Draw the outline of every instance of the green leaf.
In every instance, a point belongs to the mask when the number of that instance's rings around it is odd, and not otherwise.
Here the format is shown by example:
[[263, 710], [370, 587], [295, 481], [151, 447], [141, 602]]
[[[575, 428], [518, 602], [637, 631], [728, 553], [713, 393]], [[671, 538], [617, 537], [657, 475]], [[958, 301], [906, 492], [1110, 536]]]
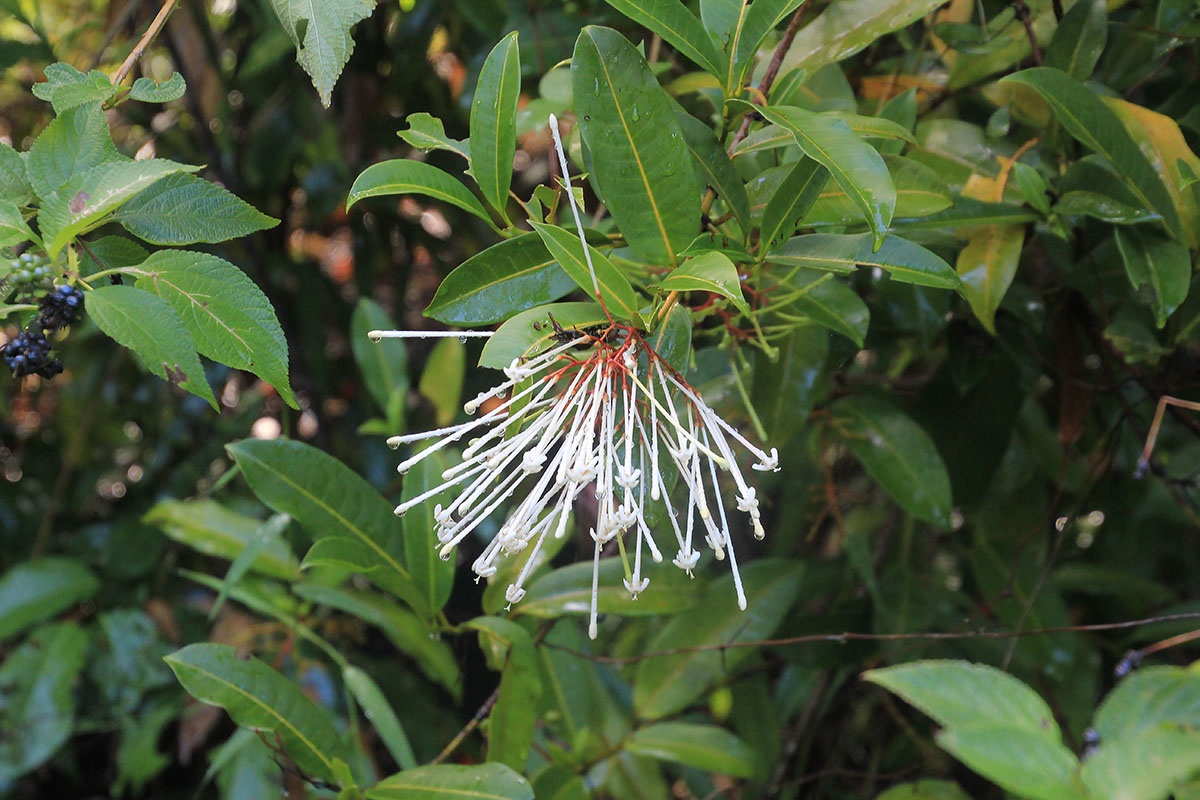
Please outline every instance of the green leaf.
[[1166, 320], [1187, 297], [1192, 273], [1191, 259], [1187, 248], [1182, 244], [1151, 233], [1133, 229], [1117, 228], [1115, 232], [1115, 240], [1131, 284], [1154, 311], [1158, 328], [1163, 328]]
[[1039, 221], [1040, 217], [1037, 213], [1024, 207], [1008, 204], [983, 202], [960, 196], [953, 198], [954, 205], [950, 208], [927, 217], [914, 219], [910, 218], [893, 220], [896, 229], [915, 230], [938, 228], [951, 228], [977, 225], [1020, 224]]
[[746, 611], [740, 611], [734, 597], [732, 576], [726, 575], [709, 585], [699, 603], [690, 610], [669, 619], [645, 647], [645, 651], [680, 650], [689, 651], [639, 661], [635, 675], [633, 705], [640, 718], [654, 720], [673, 714], [685, 708], [701, 696], [717, 681], [736, 672], [737, 668], [751, 653], [745, 648], [694, 650], [699, 647], [765, 639], [774, 632], [795, 600], [800, 585], [801, 567], [795, 562], [762, 559], [742, 565], [741, 571], [748, 602]]
[[847, 58], [886, 34], [907, 26], [943, 4], [937, 0], [833, 0], [819, 16], [798, 32], [782, 63], [781, 76], [800, 67], [812, 71], [821, 66]]
[[25, 221], [21, 212], [17, 206], [5, 199], [0, 199], [0, 247], [8, 247], [25, 242], [39, 240], [36, 235]]
[[496, 369], [508, 367], [514, 358], [529, 358], [553, 343], [554, 331], [550, 322], [551, 315], [563, 328], [584, 327], [604, 322], [606, 317], [602, 308], [597, 303], [558, 303], [542, 306], [519, 313], [502, 324], [493, 336], [488, 339], [480, 356], [479, 365]]
[[713, 189], [733, 213], [743, 231], [748, 231], [750, 224], [750, 210], [744, 182], [733, 165], [729, 156], [709, 126], [687, 113], [680, 111], [676, 115], [686, 146], [693, 159], [693, 164], [699, 184]]
[[949, 478], [942, 459], [929, 435], [909, 417], [888, 403], [868, 395], [854, 395], [837, 400], [830, 408], [834, 427], [851, 453], [861, 462], [867, 471], [900, 506], [915, 517], [944, 526], [949, 524], [952, 502]]
[[94, 69], [85, 75], [69, 63], [54, 63], [47, 66], [44, 72], [48, 81], [34, 84], [31, 90], [34, 95], [40, 99], [51, 102], [56, 114], [60, 114], [71, 109], [87, 103], [99, 104], [108, 101], [118, 90], [106, 74]]
[[466, 351], [463, 343], [451, 338], [442, 338], [434, 347], [427, 361], [418, 385], [418, 392], [430, 402], [435, 412], [435, 421], [438, 426], [448, 426], [458, 414], [460, 410], [463, 383], [466, 367]]
[[787, 305], [819, 324], [851, 339], [859, 348], [863, 346], [870, 321], [870, 312], [867, 306], [854, 290], [830, 274], [801, 269], [788, 277], [787, 283], [802, 292]]
[[687, 372], [691, 354], [692, 321], [690, 310], [676, 303], [669, 311], [666, 320], [661, 322], [657, 328], [653, 330], [647, 341], [656, 353], [669, 365], [682, 374]]
[[30, 148], [26, 162], [28, 180], [38, 197], [45, 200], [57, 189], [73, 177], [81, 174], [102, 163], [126, 160], [118, 152], [110, 134], [107, 119], [97, 103], [90, 103], [72, 109], [60, 115], [45, 128]]
[[94, 595], [99, 590], [99, 582], [89, 569], [76, 560], [57, 557], [47, 557], [19, 562], [7, 571], [0, 580], [0, 641], [10, 639], [31, 626], [55, 615]]
[[450, 273], [440, 284], [425, 314], [447, 324], [472, 325], [499, 322], [518, 312], [558, 299], [573, 290], [576, 284], [551, 256], [540, 236], [530, 232], [498, 243], [469, 258]]
[[111, 212], [115, 211], [135, 195], [164, 177], [178, 172], [194, 172], [200, 168], [180, 164], [164, 159], [152, 159], [144, 161], [126, 161], [100, 164], [69, 180], [46, 198], [39, 217], [39, 223], [48, 253], [54, 258], [72, 238], [92, 228]]
[[346, 666], [342, 672], [343, 680], [367, 716], [392, 757], [402, 769], [410, 769], [417, 766], [417, 762], [406, 734], [391, 705], [377, 684], [367, 673], [355, 666]]
[[[238, 585], [246, 573], [258, 559], [261, 554], [273, 546], [283, 545], [288, 557], [291, 557], [291, 551], [281, 537], [292, 520], [287, 515], [279, 514], [271, 517], [257, 527], [248, 543], [233, 559], [221, 583], [221, 588], [209, 614], [209, 619], [216, 619], [219, 612], [228, 596]], [[298, 568], [294, 568], [292, 577], [297, 580], [300, 576]]]
[[753, 776], [755, 770], [754, 753], [745, 743], [724, 729], [709, 725], [669, 722], [653, 724], [636, 730], [625, 742], [625, 749], [639, 755], [683, 764], [703, 771], [745, 778]]
[[[926, 217], [952, 207], [953, 200], [946, 184], [933, 169], [915, 160], [892, 155], [884, 155], [884, 160], [888, 167], [896, 189], [896, 207], [893, 225], [903, 218]], [[851, 225], [860, 223], [862, 218], [851, 197], [834, 180], [829, 179], [803, 220], [803, 225]]]
[[1114, 224], [1131, 224], [1159, 219], [1158, 215], [1141, 209], [1137, 209], [1107, 195], [1097, 192], [1078, 190], [1072, 190], [1064, 193], [1052, 208], [1052, 213], [1067, 216], [1085, 215]]
[[179, 245], [222, 242], [274, 227], [279, 224], [279, 220], [262, 213], [221, 186], [190, 174], [178, 173], [164, 178], [126, 202], [114, 218], [131, 233], [145, 241], [161, 245]]
[[447, 173], [426, 163], [407, 159], [397, 159], [372, 165], [359, 175], [352, 186], [347, 201], [347, 209], [364, 198], [405, 194], [420, 194], [442, 201], [474, 214], [494, 227], [494, 223], [478, 199], [459, 181]]
[[467, 627], [480, 631], [481, 640], [499, 641], [501, 650], [507, 650], [496, 702], [488, 719], [488, 740], [487, 761], [504, 764], [516, 770], [523, 770], [528, 759], [538, 715], [538, 701], [541, 691], [532, 638], [524, 628], [508, 620], [496, 617], [480, 617], [467, 623]]
[[584, 143], [590, 153], [595, 181], [611, 214], [633, 250], [653, 264], [676, 264], [676, 256], [695, 236], [699, 227], [700, 197], [689, 152], [675, 115], [675, 104], [661, 88], [641, 53], [621, 34], [609, 28], [585, 26], [576, 43], [572, 65], [573, 97]]
[[[597, 600], [599, 613], [626, 616], [639, 616], [675, 613], [695, 606], [698, 592], [695, 583], [679, 577], [684, 574], [672, 568], [654, 566], [643, 568], [650, 581], [649, 587], [634, 600], [622, 584], [624, 568], [619, 558], [607, 558], [600, 561]], [[586, 561], [555, 569], [538, 577], [528, 585], [525, 597], [512, 608], [514, 612], [541, 618], [551, 618], [572, 614], [589, 614], [592, 592], [592, 562]]]
[[1058, 741], [1049, 741], [1043, 736], [1032, 735], [1026, 728], [997, 722], [948, 729], [937, 735], [938, 744], [975, 771], [1017, 796], [1034, 800], [1089, 800], [1090, 796], [1081, 789], [1076, 776], [1079, 764], [1073, 753]]
[[1136, 736], [1112, 741], [1102, 741], [1099, 747], [1087, 757], [1079, 775], [1090, 792], [1090, 797], [1116, 800], [1135, 798], [1148, 800], [1168, 797], [1178, 784], [1200, 772], [1200, 734], [1193, 730], [1149, 729]]
[[760, 252], [765, 253], [793, 234], [802, 221], [812, 208], [829, 178], [829, 173], [824, 166], [809, 157], [802, 157], [794, 166], [772, 194], [763, 212], [760, 234]]
[[406, 394], [409, 388], [407, 369], [407, 351], [403, 341], [387, 340], [372, 342], [367, 335], [369, 331], [391, 329], [393, 325], [390, 317], [379, 304], [368, 298], [362, 298], [356, 307], [351, 321], [351, 347], [366, 387], [380, 409], [386, 411], [395, 393]]
[[85, 302], [88, 315], [100, 329], [118, 343], [134, 352], [148, 371], [206, 400], [216, 410], [218, 406], [206, 379], [188, 329], [173, 308], [154, 294], [132, 286], [112, 285], [85, 292]]
[[706, 291], [715, 293], [730, 300], [744, 315], [749, 315], [750, 309], [744, 298], [737, 269], [731, 260], [721, 253], [710, 252], [687, 261], [664, 278], [658, 286], [661, 291]]
[[507, 219], [506, 209], [516, 146], [515, 115], [521, 86], [520, 75], [521, 70], [517, 33], [513, 31], [499, 41], [490, 52], [481, 69], [470, 112], [470, 137], [471, 169], [485, 199]]
[[822, 389], [829, 350], [830, 337], [827, 331], [816, 326], [805, 326], [795, 329], [778, 347], [780, 351], [778, 359], [773, 362], [766, 353], [756, 352], [753, 382], [751, 389], [752, 400], [772, 444], [782, 447], [804, 428], [818, 394]]
[[215, 256], [199, 252], [168, 250], [156, 252], [138, 267], [136, 286], [162, 298], [178, 313], [201, 354], [235, 368], [250, 371], [275, 387], [284, 401], [294, 408], [299, 408], [289, 385], [287, 343], [274, 311], [265, 294], [236, 266]]
[[676, 0], [605, 0], [613, 7], [629, 18], [659, 35], [681, 53], [715, 77], [723, 75], [722, 63], [724, 59], [715, 51], [713, 44], [704, 27], [688, 9]]
[[[408, 510], [402, 517], [403, 550], [406, 566], [417, 589], [425, 599], [430, 613], [435, 614], [441, 610], [449, 598], [456, 566], [452, 560], [442, 560], [438, 554], [440, 546], [436, 536], [433, 509], [439, 502], [448, 505], [444, 494], [439, 494]], [[446, 465], [440, 457], [428, 457], [412, 467], [404, 478], [401, 502], [406, 502], [442, 484], [441, 474]]]
[[810, 157], [825, 167], [854, 202], [871, 228], [877, 246], [882, 242], [893, 216], [897, 200], [895, 187], [882, 156], [877, 151], [855, 136], [845, 121], [835, 116], [816, 113], [795, 107], [783, 106], [761, 108], [742, 101], [732, 101], [735, 107], [758, 111], [767, 119], [789, 130], [802, 150]]
[[129, 95], [129, 99], [142, 102], [157, 103], [166, 103], [182, 98], [186, 91], [186, 83], [182, 75], [174, 71], [169, 78], [163, 81], [156, 81], [147, 77], [140, 77], [134, 82]]
[[361, 570], [384, 588], [419, 606], [420, 598], [397, 554], [390, 551], [389, 545], [399, 524], [386, 500], [372, 487], [340, 461], [306, 444], [288, 440], [244, 440], [225, 447], [238, 464], [255, 494], [275, 512], [288, 514], [299, 522], [317, 543], [303, 562], [307, 567], [314, 558], [314, 552], [323, 559], [337, 558]]
[[1125, 679], [1107, 696], [1095, 715], [1094, 726], [1103, 742], [1122, 740], [1130, 743], [1151, 730], [1178, 726], [1193, 729], [1200, 729], [1200, 675], [1193, 669], [1159, 666], [1148, 666], [1137, 671]]
[[87, 242], [78, 252], [80, 264], [80, 275], [87, 276], [98, 271], [113, 268], [138, 266], [149, 257], [149, 252], [137, 242], [122, 236], [110, 235]]
[[892, 787], [876, 797], [875, 800], [972, 800], [956, 783], [949, 781], [924, 779], [909, 783], [899, 784]]
[[1126, 181], [1128, 186], [1145, 206], [1161, 214], [1168, 230], [1177, 237], [1181, 236], [1181, 224], [1170, 194], [1151, 165], [1113, 111], [1087, 86], [1061, 71], [1047, 67], [1035, 67], [1002, 78], [1000, 83], [1019, 83], [1033, 88], [1047, 101], [1058, 120], [1068, 132], [1082, 144], [1107, 159]]
[[470, 147], [467, 141], [451, 139], [446, 134], [442, 120], [424, 112], [409, 114], [406, 120], [410, 128], [398, 132], [398, 136], [404, 141], [421, 151], [443, 150], [455, 153], [470, 161]]
[[0, 739], [0, 781], [9, 784], [17, 777], [43, 764], [69, 739], [75, 723], [74, 687], [84, 666], [89, 635], [75, 623], [61, 623], [40, 628], [23, 645], [8, 653], [0, 669], [0, 728], [6, 732]]
[[[551, 255], [578, 286], [590, 296], [595, 296], [594, 285], [598, 286], [600, 295], [607, 310], [617, 319], [633, 320], [640, 306], [637, 296], [628, 280], [604, 254], [591, 245], [587, 245], [591, 258], [592, 272], [588, 267], [584, 254], [583, 245], [575, 234], [556, 226], [531, 221], [530, 223]], [[591, 280], [594, 271], [596, 284]]]
[[254, 730], [272, 733], [277, 736], [288, 756], [306, 773], [330, 780], [335, 779], [335, 760], [346, 760], [343, 743], [327, 712], [308, 698], [300, 688], [257, 658], [239, 659], [235, 647], [208, 643], [190, 645], [164, 658], [185, 690], [202, 702], [224, 708], [237, 724]]
[[1066, 11], [1058, 25], [1045, 53], [1045, 65], [1062, 71], [1079, 81], [1087, 80], [1091, 75], [1104, 49], [1107, 39], [1107, 3], [1103, 0], [1079, 0]]
[[31, 202], [35, 195], [27, 174], [25, 156], [15, 150], [11, 146], [0, 142], [0, 196], [19, 207], [27, 205]]
[[448, 765], [436, 765], [407, 770], [387, 778], [365, 793], [367, 800], [462, 800], [467, 797], [473, 800], [534, 800], [533, 789], [526, 779], [503, 764], [490, 763], [470, 766]]
[[963, 282], [963, 293], [976, 316], [988, 332], [995, 335], [995, 313], [1016, 274], [1025, 236], [1024, 226], [1016, 225], [993, 225], [979, 228], [970, 232], [967, 245], [960, 251], [955, 268]]
[[271, 5], [297, 50], [297, 61], [310, 76], [324, 106], [329, 108], [333, 87], [353, 51], [354, 44], [349, 32], [356, 23], [368, 17], [375, 7], [375, 0], [327, 0], [315, 3], [308, 0], [271, 0]]
[[735, 6], [738, 12], [736, 23], [726, 39], [724, 49], [729, 58], [729, 66], [725, 80], [726, 96], [734, 96], [745, 83], [746, 75], [765, 36], [789, 14], [802, 3], [798, 0], [720, 0], [721, 4]]
[[765, 256], [765, 262], [847, 274], [859, 266], [875, 267], [889, 272], [894, 280], [917, 285], [948, 289], [960, 289], [961, 279], [944, 260], [925, 248], [896, 236], [888, 236], [877, 251], [872, 252], [872, 238], [870, 234], [810, 234], [792, 238]]
[[[234, 560], [257, 540], [262, 521], [233, 511], [213, 500], [184, 501], [167, 499], [158, 502], [141, 518], [144, 523], [157, 527], [168, 537], [204, 554], [230, 560]], [[285, 580], [298, 580], [300, 576], [298, 563], [289, 546], [282, 538], [275, 537], [256, 556], [250, 565], [253, 570], [264, 575]]]

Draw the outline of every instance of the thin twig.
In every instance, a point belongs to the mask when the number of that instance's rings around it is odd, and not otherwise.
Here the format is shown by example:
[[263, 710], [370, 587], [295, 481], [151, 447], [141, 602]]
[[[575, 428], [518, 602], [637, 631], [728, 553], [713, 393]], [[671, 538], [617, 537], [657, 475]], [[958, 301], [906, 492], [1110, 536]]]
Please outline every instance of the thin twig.
[[1021, 0], [1015, 0], [1013, 6], [1016, 14], [1022, 23], [1025, 29], [1027, 37], [1031, 46], [1032, 58], [1037, 66], [1042, 66], [1044, 62], [1040, 48], [1035, 33], [1033, 29], [1028, 6]]
[[139, 60], [151, 43], [161, 30], [180, 0], [165, 0], [158, 13], [146, 31], [117, 71], [112, 77], [112, 84], [117, 87], [122, 83], [132, 69], [135, 63]]
[[462, 742], [488, 715], [498, 699], [500, 688], [498, 684], [496, 688], [475, 714], [433, 760], [431, 764], [435, 765], [440, 763], [452, 754]]
[[[808, 5], [806, 0], [797, 9], [789, 22], [784, 34], [774, 52], [763, 78], [756, 89], [763, 97], [767, 96], [779, 72], [782, 62], [794, 39], [799, 27], [799, 23]], [[732, 155], [734, 149], [748, 134], [751, 120], [748, 114], [743, 120], [741, 126], [731, 141], [727, 152]]]

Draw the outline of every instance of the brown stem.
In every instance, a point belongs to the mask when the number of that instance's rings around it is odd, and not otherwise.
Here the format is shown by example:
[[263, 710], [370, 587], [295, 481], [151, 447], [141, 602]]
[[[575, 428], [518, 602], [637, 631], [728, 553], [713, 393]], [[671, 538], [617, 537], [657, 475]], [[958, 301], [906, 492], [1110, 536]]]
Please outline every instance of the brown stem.
[[1031, 45], [1032, 57], [1037, 66], [1042, 66], [1044, 62], [1040, 48], [1035, 33], [1033, 29], [1028, 6], [1021, 0], [1015, 0], [1013, 6], [1016, 14], [1021, 21], [1025, 29], [1027, 37]]
[[[806, 0], [797, 9], [793, 15], [774, 53], [762, 80], [756, 89], [765, 99], [778, 74], [784, 57], [791, 46], [799, 27], [799, 23], [808, 5]], [[750, 122], [749, 114], [743, 120], [741, 126], [733, 138], [727, 152], [732, 155], [734, 148], [748, 135]]]
[[165, 0], [158, 13], [146, 31], [117, 71], [112, 77], [112, 84], [117, 87], [122, 83], [134, 66], [154, 39], [162, 29], [170, 15], [178, 4], [179, 0]]

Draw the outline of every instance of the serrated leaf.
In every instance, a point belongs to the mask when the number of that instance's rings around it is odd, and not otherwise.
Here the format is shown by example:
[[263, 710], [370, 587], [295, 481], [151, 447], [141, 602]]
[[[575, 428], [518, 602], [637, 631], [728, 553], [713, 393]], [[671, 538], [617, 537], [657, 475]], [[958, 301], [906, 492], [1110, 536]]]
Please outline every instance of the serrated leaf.
[[335, 779], [335, 760], [346, 760], [344, 745], [327, 712], [309, 699], [299, 687], [257, 658], [239, 659], [235, 647], [208, 643], [190, 645], [164, 658], [188, 693], [205, 703], [223, 707], [240, 726], [271, 733], [278, 737], [288, 756], [306, 773], [330, 780]]
[[468, 141], [451, 139], [446, 134], [442, 120], [424, 112], [410, 113], [406, 119], [409, 129], [398, 131], [398, 136], [405, 142], [422, 151], [443, 150], [455, 153], [470, 161], [470, 149]]
[[730, 300], [739, 311], [746, 315], [751, 312], [743, 294], [737, 269], [728, 256], [715, 252], [710, 252], [687, 261], [664, 278], [657, 287], [663, 291], [706, 291], [715, 293]]
[[95, 272], [112, 268], [129, 267], [139, 265], [149, 257], [148, 251], [138, 243], [122, 236], [110, 235], [86, 242], [79, 250], [80, 274], [85, 277]]
[[825, 167], [813, 159], [804, 156], [797, 161], [770, 197], [763, 212], [760, 230], [760, 253], [768, 252], [783, 240], [791, 236], [812, 208], [829, 178], [829, 174]]
[[471, 169], [485, 199], [507, 219], [506, 209], [513, 168], [513, 161], [516, 145], [515, 117], [520, 86], [520, 62], [517, 32], [513, 31], [499, 41], [489, 53], [481, 70], [472, 102], [470, 117]]
[[[600, 296], [607, 310], [617, 319], [630, 320], [634, 319], [639, 308], [638, 298], [628, 280], [604, 254], [591, 245], [587, 245], [592, 267], [590, 272], [584, 254], [583, 245], [577, 235], [559, 227], [531, 221], [530, 223], [551, 255], [572, 280], [590, 296], [595, 296], [594, 285], [599, 288]], [[591, 278], [594, 271], [595, 285]]]
[[38, 197], [45, 201], [57, 189], [74, 176], [79, 175], [102, 163], [126, 160], [118, 152], [112, 139], [107, 120], [97, 103], [91, 103], [74, 108], [60, 115], [41, 132], [30, 148], [25, 164], [28, 180]]
[[222, 242], [276, 226], [280, 221], [262, 213], [221, 186], [190, 174], [180, 173], [163, 178], [125, 203], [116, 215], [115, 219], [131, 233], [145, 241], [161, 245], [180, 245]]
[[410, 194], [420, 194], [442, 201], [474, 214], [494, 227], [494, 223], [478, 199], [459, 181], [447, 173], [429, 164], [408, 159], [399, 159], [374, 164], [358, 176], [351, 188], [347, 201], [347, 210], [362, 199], [371, 197]]
[[466, 797], [475, 800], [534, 800], [533, 789], [526, 779], [503, 764], [490, 763], [470, 766], [448, 765], [436, 765], [407, 770], [387, 778], [365, 793], [367, 800], [461, 800]]
[[962, 280], [962, 291], [976, 316], [989, 332], [995, 335], [995, 313], [1016, 274], [1025, 235], [1023, 225], [991, 225], [972, 230], [968, 235], [967, 246], [961, 250], [956, 262], [956, 271]]
[[142, 102], [167, 103], [181, 98], [186, 92], [186, 83], [182, 75], [174, 71], [169, 78], [160, 82], [147, 77], [140, 77], [134, 82], [129, 95], [129, 99]]
[[350, 32], [357, 22], [367, 18], [375, 8], [375, 0], [325, 0], [319, 3], [308, 0], [271, 0], [271, 5], [297, 50], [297, 61], [310, 76], [324, 106], [329, 108], [333, 87], [353, 51], [354, 44]]
[[[172, 539], [207, 555], [230, 560], [235, 559], [257, 540], [262, 521], [236, 512], [212, 500], [183, 501], [168, 499], [157, 502], [142, 518], [143, 523], [155, 526]], [[250, 568], [264, 575], [285, 580], [297, 580], [301, 576], [297, 560], [284, 540], [276, 536], [261, 550], [250, 564]]]
[[811, 71], [821, 66], [847, 58], [886, 34], [904, 27], [921, 18], [942, 4], [936, 0], [834, 0], [819, 16], [798, 32], [782, 63], [781, 75], [802, 67]]
[[723, 147], [709, 126], [687, 113], [680, 111], [676, 115], [700, 185], [711, 187], [731, 210], [743, 231], [749, 230], [750, 216], [749, 204], [744, 183]]
[[409, 386], [407, 370], [407, 351], [403, 341], [387, 340], [372, 342], [367, 335], [369, 331], [391, 329], [393, 325], [390, 317], [379, 304], [368, 298], [362, 298], [356, 307], [351, 321], [351, 347], [366, 387], [380, 409], [386, 411], [395, 393], [407, 393]]
[[218, 406], [206, 378], [187, 328], [173, 308], [154, 294], [132, 286], [116, 285], [103, 287], [85, 293], [85, 303], [88, 315], [104, 333], [134, 352], [148, 371], [204, 399], [216, 410]]
[[359, 704], [392, 757], [403, 770], [416, 767], [417, 761], [403, 727], [387, 699], [377, 684], [367, 673], [355, 666], [346, 666], [342, 673], [343, 680]]
[[35, 195], [27, 174], [26, 163], [26, 157], [5, 143], [0, 142], [0, 196], [19, 207], [28, 205]]
[[753, 775], [755, 771], [754, 751], [731, 732], [714, 726], [679, 722], [655, 723], [636, 730], [625, 740], [625, 749], [639, 755], [686, 765], [702, 771], [745, 778]]
[[1127, 677], [1106, 697], [1095, 714], [1094, 725], [1102, 741], [1133, 741], [1144, 734], [1155, 729], [1178, 727], [1200, 730], [1200, 675], [1194, 669], [1160, 666], [1146, 666]]
[[136, 286], [162, 298], [179, 314], [201, 354], [235, 368], [250, 371], [275, 387], [284, 401], [294, 408], [298, 408], [289, 383], [286, 339], [269, 301], [259, 288], [237, 266], [206, 253], [171, 250], [156, 252], [135, 269], [138, 276]]
[[7, 247], [29, 241], [36, 241], [39, 239], [26, 222], [21, 212], [17, 206], [7, 200], [0, 198], [0, 247]]
[[1117, 228], [1115, 232], [1115, 240], [1131, 284], [1153, 309], [1158, 327], [1162, 329], [1167, 319], [1186, 298], [1189, 290], [1192, 271], [1191, 256], [1184, 245], [1149, 232], [1143, 232], [1135, 228]]
[[49, 618], [94, 595], [99, 588], [99, 582], [90, 570], [79, 561], [58, 557], [47, 557], [19, 562], [0, 577], [0, 641], [7, 640], [35, 624]]
[[104, 73], [94, 69], [85, 74], [71, 65], [64, 63], [54, 63], [47, 66], [44, 71], [46, 82], [35, 83], [31, 90], [36, 97], [50, 102], [57, 115], [86, 103], [104, 103], [113, 97], [118, 89]]
[[584, 327], [600, 323], [607, 319], [602, 308], [597, 303], [554, 303], [522, 312], [505, 321], [488, 340], [480, 356], [479, 366], [502, 369], [508, 366], [514, 358], [529, 358], [553, 343], [554, 331], [550, 321], [551, 315], [563, 328]]
[[912, 284], [947, 289], [960, 289], [961, 279], [944, 260], [925, 248], [896, 236], [888, 236], [877, 251], [872, 252], [872, 239], [870, 234], [809, 234], [792, 238], [765, 256], [765, 262], [842, 273], [851, 273], [858, 267], [876, 267], [889, 272], [894, 280]]
[[123, 161], [100, 164], [69, 180], [47, 197], [39, 215], [39, 223], [48, 253], [54, 258], [75, 236], [88, 230], [137, 194], [168, 175], [181, 172], [194, 172], [200, 168], [161, 159], [151, 159], [144, 161]]
[[693, 14], [676, 0], [605, 0], [613, 7], [629, 18], [658, 34], [666, 41], [713, 76], [721, 76], [723, 72], [721, 65], [723, 60], [715, 50], [706, 30]]
[[448, 324], [471, 325], [499, 322], [518, 312], [559, 299], [577, 287], [575, 281], [559, 266], [537, 234], [527, 233], [502, 241], [467, 259], [443, 279], [425, 312], [429, 316]]
[[676, 264], [676, 256], [695, 236], [699, 227], [700, 196], [690, 156], [675, 116], [675, 104], [661, 88], [641, 53], [623, 35], [607, 27], [586, 26], [577, 39], [571, 68], [574, 102], [583, 140], [590, 154], [593, 176], [610, 212], [632, 249], [652, 264]]

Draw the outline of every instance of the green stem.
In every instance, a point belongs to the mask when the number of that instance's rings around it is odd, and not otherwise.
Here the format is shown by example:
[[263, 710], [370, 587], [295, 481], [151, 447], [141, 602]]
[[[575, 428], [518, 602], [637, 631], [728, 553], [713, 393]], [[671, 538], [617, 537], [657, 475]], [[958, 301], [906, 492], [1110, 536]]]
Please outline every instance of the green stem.
[[740, 350], [735, 350], [731, 356], [730, 363], [735, 385], [744, 404], [756, 433], [761, 441], [767, 441], [768, 437], [764, 427], [752, 403], [743, 381], [736, 362], [742, 355]]

